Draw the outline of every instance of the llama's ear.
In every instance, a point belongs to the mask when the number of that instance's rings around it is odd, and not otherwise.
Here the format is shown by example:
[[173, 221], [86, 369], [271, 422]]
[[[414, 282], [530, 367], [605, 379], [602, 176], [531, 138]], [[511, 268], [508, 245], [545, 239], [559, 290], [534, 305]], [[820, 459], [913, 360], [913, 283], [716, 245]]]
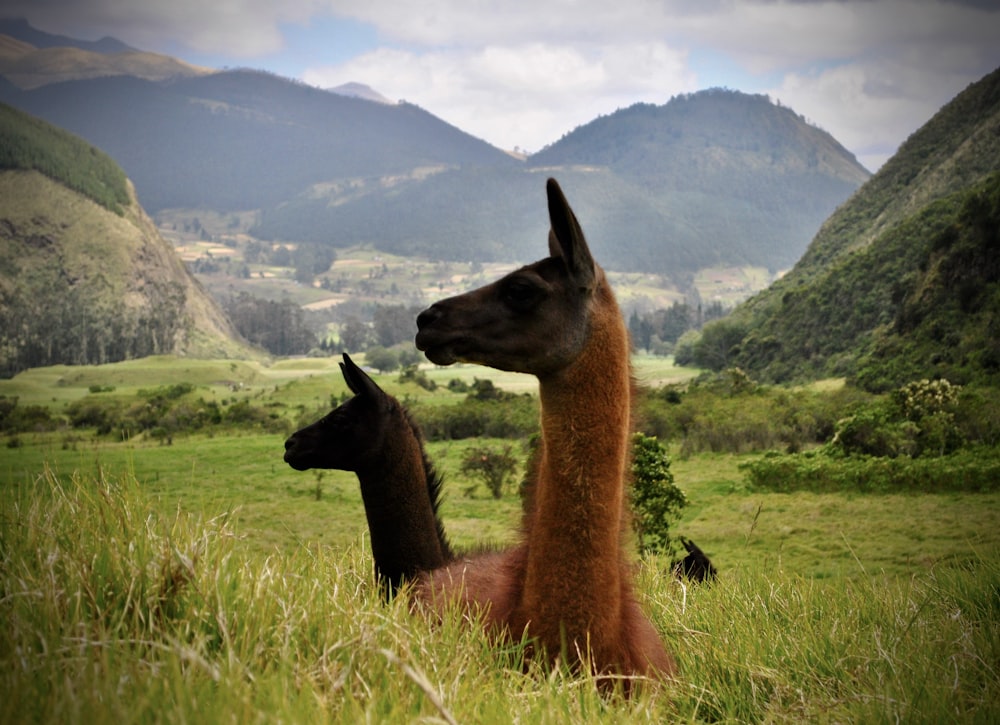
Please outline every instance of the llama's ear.
[[585, 239], [582, 229], [562, 191], [555, 179], [550, 178], [547, 183], [548, 206], [551, 226], [549, 241], [550, 256], [564, 258], [571, 275], [578, 281], [581, 287], [592, 288], [597, 275], [596, 266]]
[[344, 378], [350, 390], [357, 395], [361, 395], [366, 394], [374, 396], [380, 396], [383, 392], [378, 386], [360, 367], [356, 365], [346, 353], [343, 353], [343, 361], [340, 365]]

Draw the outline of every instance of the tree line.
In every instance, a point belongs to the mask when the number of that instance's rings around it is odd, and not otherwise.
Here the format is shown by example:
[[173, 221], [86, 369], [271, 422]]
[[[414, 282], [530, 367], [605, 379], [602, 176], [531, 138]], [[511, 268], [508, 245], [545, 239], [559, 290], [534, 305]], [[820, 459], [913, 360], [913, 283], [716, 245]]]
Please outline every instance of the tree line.
[[10, 290], [0, 297], [0, 377], [10, 377], [25, 369], [61, 364], [74, 365], [102, 364], [172, 352], [178, 335], [185, 323], [184, 309], [185, 293], [179, 282], [155, 283], [148, 280], [143, 289], [145, 303], [137, 306], [122, 305], [120, 299], [111, 299], [99, 285], [70, 284], [65, 276], [53, 274], [49, 282], [50, 295], [30, 294], [29, 287]]
[[[691, 364], [695, 359], [689, 354], [691, 338], [685, 336], [688, 332], [699, 330], [707, 323], [725, 317], [728, 311], [718, 302], [713, 302], [707, 305], [674, 302], [671, 307], [659, 309], [641, 314], [634, 310], [627, 322], [633, 346], [637, 349], [644, 350], [656, 354], [678, 354], [687, 355], [686, 359], [677, 364]], [[702, 365], [707, 368], [720, 369], [724, 366]]]
[[238, 332], [249, 342], [275, 355], [304, 355], [318, 346], [318, 339], [307, 323], [305, 311], [291, 300], [276, 301], [259, 298], [245, 292], [240, 292], [223, 300], [223, 308]]

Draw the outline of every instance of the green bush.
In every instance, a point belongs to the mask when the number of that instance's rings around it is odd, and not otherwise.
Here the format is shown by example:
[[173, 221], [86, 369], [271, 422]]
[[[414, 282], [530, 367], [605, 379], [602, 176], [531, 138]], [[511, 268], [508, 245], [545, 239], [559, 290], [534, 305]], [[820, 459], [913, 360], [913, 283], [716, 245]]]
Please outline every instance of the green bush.
[[196, 387], [189, 383], [180, 383], [153, 389], [141, 389], [134, 400], [130, 401], [91, 394], [67, 405], [65, 414], [73, 428], [94, 428], [99, 436], [111, 433], [127, 438], [146, 433], [155, 439], [180, 433], [196, 431], [215, 426], [250, 427], [270, 432], [282, 433], [290, 430], [290, 423], [285, 416], [274, 409], [252, 403], [248, 399], [234, 400], [228, 406], [215, 401], [191, 396]]
[[115, 400], [97, 400], [89, 396], [72, 402], [66, 408], [66, 414], [72, 427], [77, 428], [95, 428], [100, 435], [105, 435], [118, 428], [122, 413], [123, 404]]
[[955, 415], [955, 424], [969, 445], [1000, 446], [1000, 389], [980, 387], [975, 388], [966, 386], [961, 389]]
[[431, 441], [452, 440], [480, 437], [525, 439], [539, 430], [537, 400], [527, 394], [502, 401], [491, 400], [481, 401], [470, 397], [456, 405], [444, 406], [415, 405], [412, 410], [422, 429], [426, 438]]
[[[501, 498], [510, 481], [514, 478], [517, 468], [517, 460], [513, 454], [513, 448], [509, 443], [499, 448], [488, 446], [482, 446], [470, 448], [466, 451], [460, 469], [463, 474], [479, 478], [486, 485], [495, 500]], [[472, 493], [470, 488], [466, 493]]]
[[960, 386], [954, 386], [946, 380], [922, 380], [906, 384], [838, 422], [834, 436], [826, 448], [832, 453], [851, 455], [857, 454], [884, 457], [911, 456], [942, 456], [961, 448], [965, 437], [957, 425], [955, 411], [958, 407]]
[[648, 393], [640, 402], [640, 430], [665, 442], [679, 443], [682, 457], [704, 452], [744, 453], [778, 448], [789, 451], [797, 451], [828, 440], [834, 433], [836, 422], [859, 405], [872, 399], [871, 395], [846, 387], [830, 392], [819, 392], [758, 385], [737, 368], [699, 379], [683, 390], [671, 385]]
[[17, 396], [7, 397], [0, 394], [0, 430], [11, 433], [35, 431], [49, 431], [54, 430], [59, 426], [59, 421], [55, 419], [47, 408], [37, 405], [19, 405]]
[[630, 502], [633, 514], [633, 527], [637, 536], [640, 553], [665, 553], [671, 550], [670, 526], [680, 517], [680, 512], [688, 503], [685, 493], [675, 485], [666, 451], [656, 438], [637, 433], [633, 437], [632, 484], [630, 490]]
[[830, 441], [819, 449], [798, 455], [781, 455], [773, 453], [743, 466], [751, 487], [780, 491], [796, 490], [882, 492], [990, 491], [1000, 487], [1000, 451], [994, 448], [997, 414], [987, 402], [995, 402], [997, 394], [989, 389], [966, 395], [961, 387], [942, 379], [911, 382], [885, 395], [855, 407], [852, 413], [840, 420]]
[[914, 458], [903, 456], [893, 458], [858, 455], [847, 457], [835, 457], [816, 451], [790, 455], [772, 453], [740, 465], [751, 489], [781, 492], [809, 491], [818, 493], [841, 492], [874, 493], [895, 493], [988, 492], [1000, 489], [1000, 453], [995, 449], [976, 448], [963, 450], [948, 456]]
[[839, 421], [834, 437], [829, 443], [828, 450], [846, 455], [862, 455], [894, 458], [901, 455], [913, 455], [916, 451], [915, 439], [919, 430], [912, 421], [899, 420], [890, 406], [880, 403], [863, 409]]
[[365, 353], [365, 360], [367, 365], [383, 373], [398, 369], [400, 365], [399, 354], [396, 350], [391, 349], [380, 346], [370, 346]]
[[398, 382], [402, 384], [409, 383], [414, 383], [426, 390], [433, 392], [437, 387], [437, 383], [428, 376], [424, 371], [420, 370], [418, 364], [412, 364], [404, 367], [398, 378]]

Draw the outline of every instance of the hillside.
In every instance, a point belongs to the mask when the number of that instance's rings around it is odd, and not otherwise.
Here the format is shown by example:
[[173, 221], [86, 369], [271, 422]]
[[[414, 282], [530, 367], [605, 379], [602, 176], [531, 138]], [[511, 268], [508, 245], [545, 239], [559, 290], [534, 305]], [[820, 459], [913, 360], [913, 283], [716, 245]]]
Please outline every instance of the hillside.
[[986, 378], [995, 379], [1000, 372], [1000, 179], [1000, 78], [999, 69], [971, 85], [911, 136], [890, 161], [824, 224], [800, 262], [784, 278], [737, 309], [727, 325], [736, 326], [743, 339], [734, 350], [734, 362], [765, 380], [781, 381], [845, 375], [874, 390], [891, 387], [918, 376], [942, 375], [955, 382]]
[[135, 51], [109, 55], [71, 48], [49, 48], [45, 49], [31, 49], [18, 54], [6, 53], [0, 56], [0, 73], [16, 86], [22, 89], [30, 89], [53, 83], [75, 80], [113, 76], [130, 76], [151, 80], [163, 80], [181, 76], [192, 76], [207, 73], [211, 71], [186, 64], [171, 57], [152, 53]]
[[[101, 152], [59, 130], [35, 120], [24, 121], [22, 114], [0, 107], [0, 123], [5, 143], [17, 138], [17, 154], [5, 154], [0, 171], [0, 375], [9, 376], [25, 368], [53, 364], [103, 363], [161, 353], [219, 357], [254, 354], [237, 337], [222, 311], [195, 280], [137, 202], [133, 188], [117, 168], [124, 200], [114, 197], [113, 209], [70, 187], [76, 179], [100, 179], [112, 162]], [[44, 173], [22, 162], [31, 157], [43, 159]], [[17, 136], [10, 131], [25, 122], [31, 129]], [[67, 152], [53, 165], [53, 149]]]
[[829, 134], [809, 124], [791, 110], [772, 103], [767, 97], [722, 89], [713, 89], [675, 97], [661, 107], [641, 103], [584, 125], [528, 160], [536, 168], [572, 166], [606, 168], [624, 180], [655, 217], [649, 223], [677, 252], [707, 248], [741, 263], [762, 264], [773, 270], [787, 268], [798, 260], [810, 239], [829, 214], [871, 175]]
[[36, 170], [80, 193], [118, 215], [123, 214], [123, 206], [131, 203], [126, 176], [112, 159], [68, 133], [56, 129], [49, 124], [8, 106], [0, 104], [0, 169]]
[[392, 185], [357, 181], [311, 190], [287, 202], [264, 209], [254, 234], [269, 239], [297, 239], [341, 245], [367, 241], [386, 251], [447, 260], [522, 261], [536, 257], [547, 227], [540, 192], [545, 175], [557, 176], [581, 214], [595, 252], [608, 269], [667, 274], [685, 288], [696, 270], [719, 265], [752, 265], [777, 270], [791, 266], [799, 258], [822, 221], [870, 175], [828, 134], [762, 97], [728, 91], [711, 90], [673, 99], [663, 106], [637, 105], [583, 126], [527, 160], [525, 166], [504, 168], [464, 167], [395, 180]]
[[209, 208], [222, 211], [255, 209], [278, 205], [319, 184], [362, 178], [377, 180], [409, 173], [423, 167], [440, 168], [467, 165], [509, 165], [517, 163], [506, 154], [409, 104], [388, 105], [327, 92], [262, 72], [238, 70], [157, 83], [132, 77], [111, 77], [54, 84], [28, 91], [6, 91], [2, 100], [81, 136], [116, 159], [136, 185], [144, 206], [152, 213], [166, 208]]

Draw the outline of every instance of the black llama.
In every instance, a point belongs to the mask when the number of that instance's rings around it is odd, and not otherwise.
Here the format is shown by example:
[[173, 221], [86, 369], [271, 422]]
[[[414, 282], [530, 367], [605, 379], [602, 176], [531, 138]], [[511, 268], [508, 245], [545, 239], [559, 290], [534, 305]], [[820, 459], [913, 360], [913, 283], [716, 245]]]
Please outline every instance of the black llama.
[[391, 598], [403, 583], [413, 578], [418, 572], [436, 569], [453, 560], [454, 556], [438, 513], [442, 482], [425, 454], [422, 434], [404, 406], [382, 389], [344, 353], [340, 367], [353, 397], [316, 422], [294, 433], [285, 443], [284, 461], [297, 470], [335, 469], [355, 472], [358, 477], [369, 529], [376, 576], [387, 598]]

